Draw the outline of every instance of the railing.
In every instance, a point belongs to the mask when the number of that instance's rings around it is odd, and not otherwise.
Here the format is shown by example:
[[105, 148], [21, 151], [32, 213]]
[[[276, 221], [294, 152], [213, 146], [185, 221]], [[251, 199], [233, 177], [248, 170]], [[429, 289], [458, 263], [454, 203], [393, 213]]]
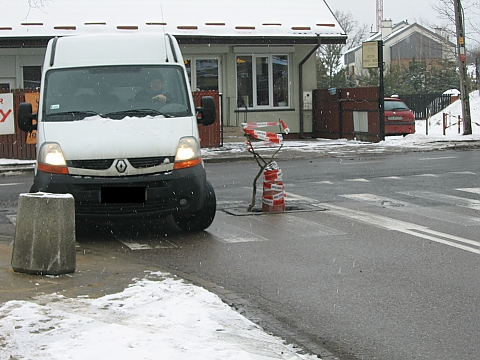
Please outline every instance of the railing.
[[430, 116], [440, 112], [445, 108], [451, 104], [454, 99], [451, 95], [435, 94], [398, 94], [398, 97], [403, 100], [406, 104], [414, 113], [417, 120], [426, 119]]

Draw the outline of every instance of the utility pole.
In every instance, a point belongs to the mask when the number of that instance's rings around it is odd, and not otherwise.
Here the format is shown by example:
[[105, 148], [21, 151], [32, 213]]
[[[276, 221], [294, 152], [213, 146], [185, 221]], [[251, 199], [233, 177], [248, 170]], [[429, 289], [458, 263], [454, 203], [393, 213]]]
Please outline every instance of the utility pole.
[[463, 135], [468, 135], [472, 134], [469, 95], [469, 88], [467, 78], [466, 58], [465, 39], [464, 17], [463, 10], [461, 3], [461, 0], [454, 0], [455, 20], [456, 25], [457, 43], [458, 63], [460, 71], [460, 93], [462, 105], [463, 127], [464, 130]]

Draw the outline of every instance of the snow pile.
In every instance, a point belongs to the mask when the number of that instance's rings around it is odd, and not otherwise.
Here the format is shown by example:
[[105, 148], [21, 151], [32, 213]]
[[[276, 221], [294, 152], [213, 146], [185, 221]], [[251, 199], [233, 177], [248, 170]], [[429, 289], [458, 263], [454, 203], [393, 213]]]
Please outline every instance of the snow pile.
[[137, 281], [122, 292], [97, 299], [78, 298], [72, 299], [55, 294], [39, 297], [33, 302], [11, 301], [0, 307], [0, 359], [63, 359], [204, 359], [213, 360], [236, 359], [240, 360], [253, 359], [318, 359], [314, 356], [298, 354], [295, 348], [268, 334], [225, 304], [215, 295], [201, 288], [172, 278], [167, 274], [149, 273], [145, 278]]

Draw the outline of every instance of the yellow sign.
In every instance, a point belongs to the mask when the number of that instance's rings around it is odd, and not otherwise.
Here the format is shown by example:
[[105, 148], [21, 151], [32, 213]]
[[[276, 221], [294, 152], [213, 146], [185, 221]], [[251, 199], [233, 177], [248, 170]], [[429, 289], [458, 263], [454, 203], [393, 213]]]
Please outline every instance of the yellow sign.
[[363, 68], [378, 68], [379, 55], [378, 52], [378, 42], [374, 41], [372, 42], [366, 42], [362, 43], [362, 64]]

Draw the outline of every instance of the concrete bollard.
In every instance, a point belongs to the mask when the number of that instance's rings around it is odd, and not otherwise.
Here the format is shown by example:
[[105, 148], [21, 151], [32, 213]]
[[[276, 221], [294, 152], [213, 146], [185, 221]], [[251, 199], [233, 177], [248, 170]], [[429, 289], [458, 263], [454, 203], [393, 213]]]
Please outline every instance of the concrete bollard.
[[57, 275], [74, 272], [76, 267], [75, 230], [75, 209], [73, 196], [69, 194], [29, 193], [19, 195], [18, 209], [11, 264], [14, 271], [30, 274], [49, 275]]

